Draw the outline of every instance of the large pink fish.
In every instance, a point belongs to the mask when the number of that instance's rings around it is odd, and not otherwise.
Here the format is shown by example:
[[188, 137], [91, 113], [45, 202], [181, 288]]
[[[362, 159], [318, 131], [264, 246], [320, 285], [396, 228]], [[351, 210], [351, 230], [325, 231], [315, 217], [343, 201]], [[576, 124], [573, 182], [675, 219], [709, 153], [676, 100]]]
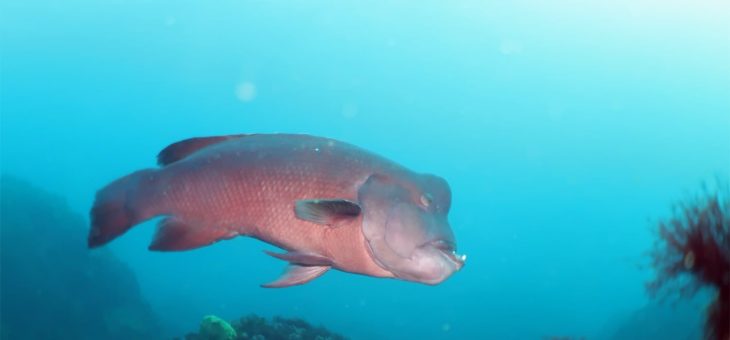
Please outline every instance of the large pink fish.
[[168, 146], [157, 156], [160, 168], [140, 170], [115, 181], [98, 192], [91, 213], [91, 228], [88, 240], [89, 247], [98, 247], [121, 235], [133, 226], [151, 218], [163, 216], [149, 250], [176, 251], [193, 249], [238, 236], [249, 236], [285, 249], [285, 253], [268, 253], [289, 263], [284, 275], [263, 287], [284, 287], [306, 283], [332, 268], [370, 276], [396, 278], [430, 284], [440, 283], [464, 265], [465, 256], [456, 254], [456, 243], [447, 219], [452, 196], [446, 180], [436, 176], [415, 173], [393, 162], [349, 144], [330, 139], [304, 135], [274, 134], [252, 134], [188, 139]]

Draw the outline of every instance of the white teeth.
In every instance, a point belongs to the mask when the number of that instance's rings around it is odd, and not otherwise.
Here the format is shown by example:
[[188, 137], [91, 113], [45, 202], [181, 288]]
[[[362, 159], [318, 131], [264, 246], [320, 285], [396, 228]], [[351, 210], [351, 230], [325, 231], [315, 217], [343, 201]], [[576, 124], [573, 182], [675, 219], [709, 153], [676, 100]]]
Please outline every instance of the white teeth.
[[462, 262], [466, 261], [467, 256], [465, 254], [461, 255], [457, 254], [455, 250], [453, 252], [452, 250], [452, 255], [458, 259]]
[[467, 256], [465, 254], [461, 255], [457, 254], [456, 251], [452, 251], [452, 254], [457, 258], [463, 262], [466, 261]]

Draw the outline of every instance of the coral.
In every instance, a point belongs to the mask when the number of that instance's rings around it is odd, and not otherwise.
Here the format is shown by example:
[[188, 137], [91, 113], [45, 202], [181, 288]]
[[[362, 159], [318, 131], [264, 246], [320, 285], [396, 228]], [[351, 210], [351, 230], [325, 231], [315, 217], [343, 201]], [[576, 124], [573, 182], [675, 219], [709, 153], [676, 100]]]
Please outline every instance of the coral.
[[657, 272], [656, 278], [647, 285], [649, 292], [655, 296], [672, 282], [681, 284], [679, 291], [681, 296], [691, 296], [702, 287], [708, 287], [716, 291], [716, 295], [707, 312], [705, 337], [709, 339], [730, 339], [730, 197], [728, 188], [712, 192], [706, 191], [703, 197], [677, 205], [677, 211], [671, 219], [658, 223], [659, 238], [652, 252], [653, 265]]
[[83, 217], [71, 212], [62, 198], [49, 194], [15, 178], [2, 176], [0, 180], [1, 211], [0, 216], [0, 266], [2, 270], [0, 277], [2, 309], [0, 339], [148, 339], [161, 337], [156, 317], [142, 297], [134, 275], [130, 269], [106, 250], [88, 251], [85, 242], [87, 224]]
[[[332, 333], [323, 327], [316, 327], [301, 319], [291, 318], [275, 317], [270, 321], [254, 314], [253, 314], [241, 318], [231, 324], [237, 333], [236, 340], [342, 340], [347, 339], [339, 334]], [[192, 333], [185, 336], [185, 340], [207, 340], [220, 339], [204, 333], [202, 325], [199, 333]]]
[[235, 329], [226, 321], [214, 315], [209, 315], [204, 317], [201, 323], [199, 333], [202, 338], [210, 340], [235, 340], [237, 336]]

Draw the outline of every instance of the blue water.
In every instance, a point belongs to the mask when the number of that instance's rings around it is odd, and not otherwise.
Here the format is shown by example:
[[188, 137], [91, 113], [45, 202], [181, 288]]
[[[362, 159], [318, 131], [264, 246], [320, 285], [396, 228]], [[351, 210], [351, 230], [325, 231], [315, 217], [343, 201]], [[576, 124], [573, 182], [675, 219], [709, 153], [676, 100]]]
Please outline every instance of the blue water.
[[106, 246], [134, 271], [144, 296], [161, 319], [170, 337], [195, 330], [203, 315], [212, 314], [231, 319], [250, 313], [301, 317], [356, 339], [538, 339], [548, 336], [608, 338], [617, 321], [650, 303], [643, 286], [652, 276], [646, 255], [653, 243], [652, 222], [670, 215], [672, 203], [697, 190], [703, 182], [730, 174], [730, 6], [726, 1], [442, 1], [273, 1], [11, 0], [0, 3], [1, 48], [2, 170], [66, 197], [71, 209], [87, 215], [96, 191], [112, 180], [137, 169], [154, 166], [156, 153], [170, 143], [190, 137], [258, 132], [294, 132], [332, 137], [362, 146], [419, 171], [435, 173], [449, 180], [454, 195], [449, 217], [461, 251], [469, 256], [466, 267], [441, 285], [433, 286], [333, 272], [300, 287], [270, 290], [258, 286], [277, 277], [285, 264], [261, 252], [274, 247], [243, 237], [186, 253], [158, 253], [146, 251], [155, 226], [149, 221]]

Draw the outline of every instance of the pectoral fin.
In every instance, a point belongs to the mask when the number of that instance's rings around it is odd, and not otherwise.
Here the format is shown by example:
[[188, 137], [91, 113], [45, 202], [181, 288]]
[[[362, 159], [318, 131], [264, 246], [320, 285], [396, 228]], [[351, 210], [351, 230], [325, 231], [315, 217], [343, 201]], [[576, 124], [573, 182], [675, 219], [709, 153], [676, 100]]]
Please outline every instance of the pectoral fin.
[[303, 266], [294, 264], [290, 264], [285, 271], [276, 281], [261, 285], [265, 288], [280, 288], [304, 284], [324, 274], [331, 267], [327, 266]]
[[315, 199], [313, 200], [300, 200], [296, 202], [295, 207], [296, 216], [300, 219], [324, 225], [333, 226], [343, 219], [355, 218], [360, 214], [361, 210], [360, 206], [356, 203], [345, 199]]

